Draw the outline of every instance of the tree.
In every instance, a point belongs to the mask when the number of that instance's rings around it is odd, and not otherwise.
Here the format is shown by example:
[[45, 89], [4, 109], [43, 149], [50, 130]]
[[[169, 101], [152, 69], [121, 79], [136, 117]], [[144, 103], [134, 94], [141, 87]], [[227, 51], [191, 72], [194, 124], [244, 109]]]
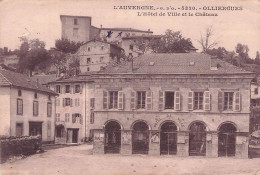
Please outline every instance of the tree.
[[36, 67], [44, 62], [50, 58], [48, 51], [45, 48], [45, 44], [44, 42], [39, 40], [40, 39], [35, 39], [29, 40], [26, 38], [27, 39], [23, 39], [23, 41], [20, 47], [20, 51], [18, 52], [19, 60], [19, 66], [18, 71], [24, 73], [25, 71], [29, 71], [30, 76], [32, 76], [32, 72], [34, 71]]
[[59, 39], [55, 41], [55, 45], [56, 49], [63, 52], [64, 53], [72, 53], [72, 54], [76, 52], [83, 43], [79, 42], [78, 43], [71, 41], [70, 41], [67, 39]]
[[213, 26], [210, 26], [206, 28], [204, 36], [202, 33], [199, 40], [197, 40], [200, 45], [201, 45], [202, 49], [203, 52], [207, 53], [208, 50], [213, 48], [214, 47], [218, 45], [218, 44], [217, 40], [213, 40], [212, 42], [212, 40], [215, 34], [213, 28]]
[[260, 55], [258, 50], [256, 53], [255, 64], [256, 64], [260, 65]]
[[190, 39], [188, 38], [184, 38], [181, 33], [180, 31], [175, 32], [169, 29], [167, 29], [165, 33], [165, 34], [158, 38], [152, 38], [149, 40], [147, 40], [144, 36], [143, 40], [142, 38], [138, 39], [136, 43], [135, 44], [139, 50], [143, 52], [144, 53], [151, 49], [152, 52], [159, 53], [186, 53], [194, 50], [195, 49]]
[[249, 50], [248, 46], [240, 43], [238, 43], [235, 48], [235, 50], [239, 57], [240, 61], [241, 64], [248, 63], [250, 63], [250, 59], [248, 54]]

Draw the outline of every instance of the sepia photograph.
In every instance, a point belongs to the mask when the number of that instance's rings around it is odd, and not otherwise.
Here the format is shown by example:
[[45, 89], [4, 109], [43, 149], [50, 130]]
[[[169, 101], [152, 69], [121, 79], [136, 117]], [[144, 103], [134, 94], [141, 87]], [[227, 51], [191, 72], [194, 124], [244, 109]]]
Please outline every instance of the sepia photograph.
[[0, 0], [0, 175], [78, 175], [82, 174], [93, 175], [260, 175], [260, 0], [143, 0], [4, 0]]

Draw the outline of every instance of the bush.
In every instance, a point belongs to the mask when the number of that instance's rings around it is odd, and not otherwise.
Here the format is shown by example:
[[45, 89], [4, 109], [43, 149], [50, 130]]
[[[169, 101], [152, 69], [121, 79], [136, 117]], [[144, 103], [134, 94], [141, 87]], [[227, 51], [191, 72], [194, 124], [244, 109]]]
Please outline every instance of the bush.
[[42, 143], [41, 140], [41, 136], [28, 136], [16, 137], [12, 136], [8, 137], [4, 136], [0, 136], [0, 156], [1, 158], [0, 163], [2, 163], [6, 161], [9, 158], [13, 156], [25, 156], [36, 153], [36, 151], [40, 149]]

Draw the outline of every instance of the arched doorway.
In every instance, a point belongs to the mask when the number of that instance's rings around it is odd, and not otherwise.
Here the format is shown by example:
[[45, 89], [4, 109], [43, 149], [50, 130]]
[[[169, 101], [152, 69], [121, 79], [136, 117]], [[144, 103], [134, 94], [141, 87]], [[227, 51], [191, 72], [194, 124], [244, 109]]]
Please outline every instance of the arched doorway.
[[132, 153], [135, 154], [148, 154], [149, 146], [149, 136], [148, 125], [144, 122], [138, 122], [133, 125], [132, 148]]
[[236, 128], [233, 124], [229, 123], [226, 123], [222, 125], [221, 126], [218, 131], [219, 131], [218, 136], [218, 155], [219, 157], [223, 156], [227, 156], [227, 157], [231, 156], [235, 156], [236, 144], [236, 135], [235, 133], [237, 129]]
[[172, 122], [166, 122], [161, 126], [160, 137], [160, 154], [163, 155], [167, 154], [168, 155], [173, 155], [177, 153], [177, 126]]
[[120, 124], [115, 121], [109, 121], [105, 126], [105, 144], [104, 148], [105, 153], [120, 153], [121, 139], [121, 130], [120, 132], [121, 127]]
[[206, 126], [201, 122], [195, 122], [190, 126], [189, 141], [189, 155], [192, 156], [205, 156], [206, 154]]

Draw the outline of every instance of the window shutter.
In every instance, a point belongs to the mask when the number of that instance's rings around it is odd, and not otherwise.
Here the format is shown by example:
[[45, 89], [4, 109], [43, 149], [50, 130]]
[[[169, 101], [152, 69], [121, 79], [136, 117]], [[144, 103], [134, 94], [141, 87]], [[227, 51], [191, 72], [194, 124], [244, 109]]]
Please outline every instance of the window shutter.
[[164, 92], [163, 91], [159, 91], [159, 109], [161, 112], [164, 108]]
[[146, 109], [148, 110], [152, 110], [152, 91], [147, 91], [146, 94]]
[[220, 112], [222, 112], [224, 108], [224, 92], [220, 91], [219, 90], [218, 97], [218, 108]]
[[176, 91], [174, 97], [175, 98], [174, 101], [175, 106], [174, 107], [175, 110], [181, 110], [181, 95], [179, 91]]
[[70, 106], [73, 107], [73, 101], [71, 97], [70, 102]]
[[233, 110], [238, 112], [239, 111], [241, 110], [241, 96], [239, 91], [235, 92], [234, 91], [234, 96], [233, 100], [234, 98], [233, 106]]
[[75, 123], [76, 122], [76, 118], [75, 114], [72, 114], [72, 123]]
[[65, 107], [65, 98], [63, 98], [63, 107]]
[[123, 110], [124, 108], [124, 95], [122, 91], [118, 91], [118, 108], [119, 110]]
[[71, 86], [71, 90], [73, 94], [75, 94], [76, 86]]
[[80, 98], [78, 98], [78, 106], [80, 106]]
[[193, 103], [194, 99], [194, 92], [193, 91], [189, 91], [188, 94], [188, 110], [193, 110], [194, 102]]
[[95, 98], [91, 98], [90, 101], [90, 105], [91, 109], [94, 109], [95, 105]]
[[108, 109], [108, 91], [103, 91], [103, 109]]
[[83, 124], [83, 119], [81, 114], [79, 114], [80, 116], [80, 124]]
[[204, 108], [203, 106], [204, 110], [209, 111], [210, 111], [210, 92], [209, 91], [205, 91], [204, 94], [204, 102], [203, 100], [204, 104]]
[[131, 91], [131, 98], [130, 107], [132, 110], [136, 108], [136, 92], [135, 91]]

